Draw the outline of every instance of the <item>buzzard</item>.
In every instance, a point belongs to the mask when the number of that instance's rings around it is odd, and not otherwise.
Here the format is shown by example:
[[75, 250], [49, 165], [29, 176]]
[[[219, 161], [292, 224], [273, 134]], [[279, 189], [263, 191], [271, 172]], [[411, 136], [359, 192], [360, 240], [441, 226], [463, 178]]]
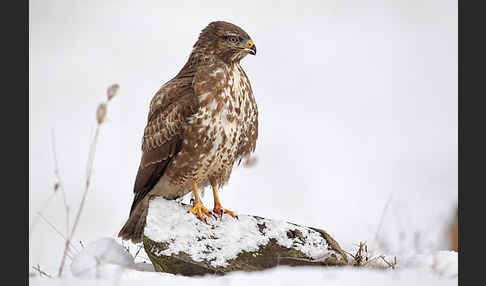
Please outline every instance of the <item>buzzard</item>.
[[[141, 241], [150, 199], [156, 195], [171, 200], [181, 197], [192, 191], [194, 195], [193, 208], [189, 211], [205, 222], [205, 217], [215, 213], [221, 216], [225, 214], [235, 217], [233, 212], [222, 207], [217, 190], [228, 181], [234, 164], [254, 151], [258, 134], [258, 111], [249, 80], [239, 62], [248, 54], [256, 55], [256, 47], [248, 34], [238, 26], [224, 21], [211, 22], [202, 30], [185, 65], [175, 77], [163, 85], [151, 100], [149, 114], [142, 141], [142, 156], [134, 186], [134, 198], [128, 219], [118, 236], [136, 243]], [[214, 205], [212, 212], [205, 208], [199, 196], [198, 189], [212, 185]]]

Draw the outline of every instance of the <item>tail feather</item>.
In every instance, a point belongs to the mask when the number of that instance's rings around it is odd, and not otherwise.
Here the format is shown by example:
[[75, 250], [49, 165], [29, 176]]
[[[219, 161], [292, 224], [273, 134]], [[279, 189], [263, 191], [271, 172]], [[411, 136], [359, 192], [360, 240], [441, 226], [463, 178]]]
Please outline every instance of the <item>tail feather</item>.
[[148, 207], [143, 203], [139, 203], [131, 213], [130, 216], [120, 231], [117, 237], [121, 237], [124, 240], [130, 240], [134, 243], [138, 243], [142, 241], [143, 232], [146, 222], [146, 218], [148, 211]]

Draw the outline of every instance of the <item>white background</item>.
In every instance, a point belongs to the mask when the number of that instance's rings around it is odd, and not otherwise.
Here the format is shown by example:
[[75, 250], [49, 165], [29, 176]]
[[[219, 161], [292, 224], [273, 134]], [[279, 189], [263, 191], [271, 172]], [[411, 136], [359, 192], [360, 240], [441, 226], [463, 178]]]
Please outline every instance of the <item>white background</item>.
[[[184, 65], [200, 32], [211, 20], [225, 20], [239, 25], [253, 38], [258, 50], [257, 55], [245, 58], [242, 64], [250, 79], [259, 109], [259, 138], [256, 151], [257, 165], [252, 168], [235, 168], [228, 185], [221, 192], [223, 206], [237, 212], [284, 220], [325, 229], [349, 252], [362, 240], [391, 254], [409, 251], [424, 252], [446, 248], [445, 227], [454, 214], [457, 198], [457, 1], [350, 1], [38, 1], [30, 1], [29, 93], [29, 224], [53, 190], [55, 180], [51, 133], [55, 129], [59, 166], [71, 211], [71, 223], [79, 204], [84, 187], [85, 172], [90, 136], [95, 126], [95, 111], [97, 104], [104, 100], [106, 88], [113, 83], [120, 83], [119, 95], [110, 103], [107, 122], [102, 128], [96, 155], [92, 184], [75, 238], [87, 242], [106, 236], [115, 236], [127, 218], [133, 196], [132, 189], [141, 153], [141, 140], [151, 98], [161, 85], [173, 77]], [[63, 240], [41, 220], [33, 230], [30, 239], [30, 265], [39, 263], [47, 270], [57, 269], [62, 256]], [[59, 193], [43, 214], [61, 230], [65, 231], [65, 215], [61, 197]], [[385, 213], [378, 244], [374, 239], [386, 202], [392, 197]], [[213, 207], [209, 191], [204, 198], [208, 207]]]

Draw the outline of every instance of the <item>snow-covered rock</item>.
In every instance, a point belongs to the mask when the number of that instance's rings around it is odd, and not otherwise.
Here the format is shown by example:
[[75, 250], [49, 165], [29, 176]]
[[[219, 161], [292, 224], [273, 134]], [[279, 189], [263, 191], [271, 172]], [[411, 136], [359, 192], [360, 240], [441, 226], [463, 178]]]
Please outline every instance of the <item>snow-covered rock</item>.
[[134, 266], [134, 259], [130, 253], [124, 248], [113, 238], [106, 237], [97, 240], [90, 243], [77, 255], [72, 259], [71, 270], [74, 276], [86, 278], [107, 278], [122, 274], [120, 273], [126, 268]]
[[237, 220], [225, 214], [222, 219], [209, 218], [207, 224], [200, 221], [194, 215], [187, 212], [191, 207], [174, 201], [169, 201], [161, 198], [151, 200], [144, 232], [144, 247], [157, 270], [172, 273], [190, 275], [210, 273], [225, 273], [236, 270], [245, 270], [250, 271], [263, 269], [279, 265], [307, 265], [311, 264], [328, 265], [339, 265], [346, 264], [347, 257], [336, 242], [324, 231], [281, 221], [246, 215], [239, 215]]

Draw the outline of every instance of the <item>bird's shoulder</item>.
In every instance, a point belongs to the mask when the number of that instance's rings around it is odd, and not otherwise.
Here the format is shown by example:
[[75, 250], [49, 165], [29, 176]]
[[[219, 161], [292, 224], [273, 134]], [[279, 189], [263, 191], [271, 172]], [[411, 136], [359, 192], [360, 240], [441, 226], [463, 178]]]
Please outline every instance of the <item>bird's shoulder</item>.
[[151, 100], [147, 124], [144, 131], [142, 146], [144, 152], [159, 148], [171, 141], [176, 140], [178, 136], [182, 133], [184, 125], [189, 117], [197, 111], [199, 105], [192, 86], [192, 78], [184, 77], [180, 78], [176, 77], [163, 85]]
[[150, 121], [159, 114], [164, 111], [171, 107], [175, 104], [180, 105], [190, 105], [194, 103], [191, 99], [195, 99], [194, 91], [192, 85], [193, 77], [175, 77], [169, 81], [164, 84], [156, 93], [151, 100], [150, 104], [150, 108], [148, 116], [148, 121]]

